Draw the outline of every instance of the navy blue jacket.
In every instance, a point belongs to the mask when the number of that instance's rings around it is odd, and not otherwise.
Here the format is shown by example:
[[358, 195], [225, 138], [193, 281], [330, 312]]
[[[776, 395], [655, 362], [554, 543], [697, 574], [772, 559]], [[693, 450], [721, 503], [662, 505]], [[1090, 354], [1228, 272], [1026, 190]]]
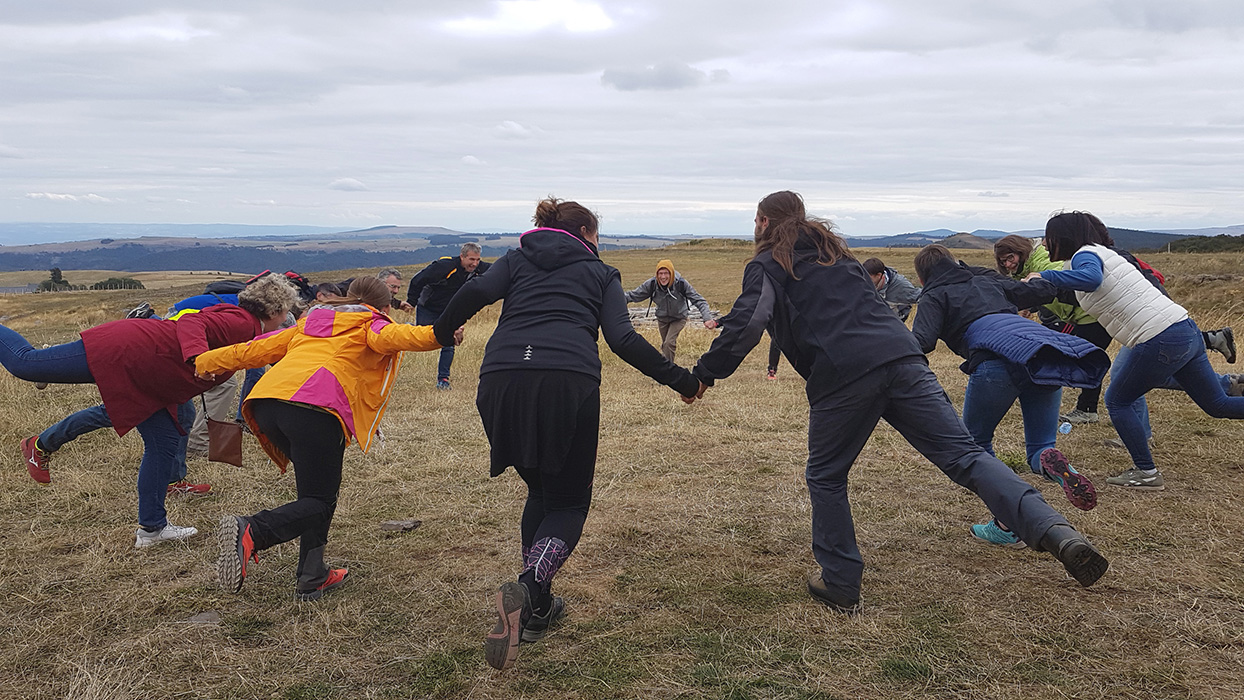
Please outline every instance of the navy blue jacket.
[[474, 271], [467, 271], [461, 264], [461, 256], [442, 258], [432, 262], [411, 278], [407, 295], [407, 303], [413, 306], [419, 306], [434, 312], [440, 312], [444, 310], [456, 292], [471, 279], [486, 272], [490, 268], [490, 263], [480, 261]]
[[453, 332], [483, 307], [505, 298], [498, 325], [486, 347], [480, 373], [531, 369], [576, 371], [600, 380], [598, 328], [612, 351], [641, 372], [685, 396], [693, 396], [700, 386], [687, 370], [668, 361], [633, 329], [624, 298], [619, 271], [601, 261], [595, 249], [582, 239], [557, 229], [535, 229], [520, 236], [520, 248], [510, 251], [491, 266], [487, 275], [474, 277], [457, 292], [433, 327], [438, 342], [451, 346]]
[[707, 385], [731, 375], [767, 330], [796, 371], [807, 381], [806, 393], [812, 404], [877, 368], [896, 361], [927, 363], [913, 335], [878, 294], [864, 267], [854, 259], [841, 259], [829, 266], [817, 263], [817, 250], [812, 240], [801, 236], [794, 251], [794, 278], [786, 272], [767, 251], [760, 253], [745, 267], [742, 292], [728, 315], [720, 320], [723, 330], [695, 367], [694, 375]]
[[1070, 334], [1056, 332], [1042, 325], [1012, 314], [989, 314], [973, 322], [963, 337], [970, 350], [984, 350], [995, 354], [1020, 369], [1022, 379], [1037, 385], [1094, 388], [1099, 387], [1110, 366], [1110, 359], [1107, 353], [1089, 341]]

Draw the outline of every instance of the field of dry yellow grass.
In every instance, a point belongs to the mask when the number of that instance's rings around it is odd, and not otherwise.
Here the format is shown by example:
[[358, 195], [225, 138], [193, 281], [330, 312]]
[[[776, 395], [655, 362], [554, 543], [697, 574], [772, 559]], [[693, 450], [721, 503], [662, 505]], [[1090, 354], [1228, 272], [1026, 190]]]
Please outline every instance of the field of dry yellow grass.
[[[52, 462], [53, 484], [38, 486], [23, 470], [18, 441], [99, 398], [93, 387], [54, 386], [44, 391], [0, 375], [0, 542], [0, 698], [731, 698], [932, 698], [1033, 700], [1049, 698], [1238, 698], [1244, 685], [1243, 423], [1205, 417], [1182, 393], [1151, 394], [1156, 450], [1169, 490], [1141, 495], [1106, 486], [1103, 478], [1128, 467], [1127, 453], [1101, 445], [1115, 434], [1106, 420], [1059, 437], [1060, 446], [1099, 486], [1100, 506], [1076, 512], [1053, 484], [1032, 482], [1111, 559], [1111, 571], [1093, 588], [1081, 589], [1049, 555], [991, 548], [970, 538], [967, 528], [987, 515], [978, 500], [949, 481], [882, 423], [852, 472], [850, 493], [865, 565], [862, 614], [849, 619], [812, 602], [803, 589], [811, 569], [809, 504], [803, 479], [807, 411], [802, 382], [784, 361], [777, 381], [764, 380], [765, 345], [693, 407], [624, 364], [603, 347], [602, 430], [594, 504], [582, 542], [555, 582], [568, 602], [568, 619], [541, 643], [525, 646], [514, 669], [496, 673], [482, 661], [482, 638], [494, 620], [490, 600], [498, 584], [519, 573], [518, 522], [524, 489], [514, 473], [488, 479], [487, 446], [474, 405], [478, 365], [498, 313], [493, 307], [471, 322], [455, 362], [452, 393], [434, 390], [435, 353], [408, 354], [384, 426], [385, 442], [366, 456], [351, 446], [327, 556], [352, 571], [348, 585], [314, 604], [293, 598], [294, 543], [263, 552], [237, 596], [215, 587], [213, 538], [133, 550], [139, 437], [100, 431], [61, 449]], [[202, 289], [202, 279], [145, 290], [0, 297], [0, 318], [36, 343], [62, 343], [146, 299], [158, 308]], [[192, 459], [190, 475], [215, 486], [209, 498], [169, 500], [170, 520], [211, 533], [223, 513], [248, 513], [288, 501], [295, 489], [249, 441], [244, 469]], [[1244, 256], [1146, 255], [1171, 278], [1169, 289], [1203, 328], [1244, 327]], [[629, 289], [650, 276], [659, 257], [669, 257], [718, 310], [729, 310], [751, 249], [743, 242], [705, 241], [662, 250], [606, 253]], [[940, 347], [930, 362], [957, 404], [966, 386], [958, 359]], [[1003, 458], [1022, 462], [1022, 429], [1015, 409], [1001, 426], [996, 444]], [[691, 324], [681, 337], [678, 361], [689, 366], [716, 334]], [[857, 250], [861, 258], [877, 254], [910, 277], [913, 250]], [[385, 534], [379, 523], [408, 517], [423, 521], [412, 533]], [[985, 263], [985, 253], [963, 252], [969, 262]], [[1235, 277], [1199, 282], [1205, 272]], [[311, 277], [338, 280], [354, 270]], [[1213, 354], [1216, 369], [1233, 369]]]

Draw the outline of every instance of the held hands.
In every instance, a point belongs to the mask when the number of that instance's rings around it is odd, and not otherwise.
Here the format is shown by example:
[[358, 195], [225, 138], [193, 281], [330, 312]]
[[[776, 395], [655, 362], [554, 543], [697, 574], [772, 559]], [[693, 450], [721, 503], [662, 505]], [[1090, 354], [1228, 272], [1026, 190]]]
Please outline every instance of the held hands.
[[710, 319], [704, 322], [704, 327], [708, 329], [713, 329], [719, 326], [717, 321], [713, 319]]
[[689, 405], [693, 404], [698, 399], [702, 398], [709, 387], [702, 382], [700, 382], [698, 392], [693, 396], [687, 397], [679, 395], [683, 402]]
[[1039, 272], [1032, 272], [1023, 278], [1024, 283], [1030, 281], [1034, 279], [1041, 279], [1041, 276]]
[[454, 345], [455, 346], [461, 345], [464, 339], [464, 326], [461, 326], [453, 333]]

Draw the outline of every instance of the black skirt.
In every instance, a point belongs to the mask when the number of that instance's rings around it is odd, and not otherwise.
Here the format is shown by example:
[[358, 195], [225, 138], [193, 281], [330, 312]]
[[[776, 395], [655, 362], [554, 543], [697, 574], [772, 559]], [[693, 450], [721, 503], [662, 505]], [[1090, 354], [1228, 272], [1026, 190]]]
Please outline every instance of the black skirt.
[[600, 395], [599, 383], [594, 377], [578, 372], [559, 370], [511, 370], [485, 373], [480, 377], [476, 404], [491, 447], [491, 476], [498, 476], [511, 466], [528, 470], [537, 470], [544, 475], [556, 475], [564, 470], [594, 466], [599, 436]]

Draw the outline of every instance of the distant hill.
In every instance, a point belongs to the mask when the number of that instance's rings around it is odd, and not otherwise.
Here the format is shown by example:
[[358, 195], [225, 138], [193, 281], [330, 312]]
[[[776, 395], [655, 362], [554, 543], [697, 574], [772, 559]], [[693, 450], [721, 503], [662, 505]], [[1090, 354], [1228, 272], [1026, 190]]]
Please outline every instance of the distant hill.
[[940, 243], [948, 248], [969, 249], [975, 249], [984, 250], [993, 248], [993, 240], [969, 233], [960, 233], [944, 238]]
[[[847, 237], [848, 244], [852, 247], [922, 247], [931, 243], [941, 243], [949, 247], [968, 248], [986, 248], [992, 246], [992, 242], [1010, 233], [996, 230], [977, 230], [970, 233], [957, 233], [944, 228], [892, 236], [863, 238]], [[1188, 237], [1186, 233], [1164, 233], [1118, 228], [1108, 228], [1111, 236], [1119, 247], [1129, 250], [1141, 250], [1165, 248], [1167, 244]], [[1031, 238], [1042, 238], [1043, 230], [1025, 230], [1011, 233]], [[961, 240], [970, 244], [960, 244]]]
[[1164, 251], [1168, 249], [1172, 252], [1207, 253], [1230, 252], [1244, 251], [1244, 236], [1228, 234], [1220, 234], [1215, 236], [1188, 236], [1169, 243], [1169, 248], [1164, 245], [1149, 249], [1141, 248], [1135, 249], [1143, 252]]

